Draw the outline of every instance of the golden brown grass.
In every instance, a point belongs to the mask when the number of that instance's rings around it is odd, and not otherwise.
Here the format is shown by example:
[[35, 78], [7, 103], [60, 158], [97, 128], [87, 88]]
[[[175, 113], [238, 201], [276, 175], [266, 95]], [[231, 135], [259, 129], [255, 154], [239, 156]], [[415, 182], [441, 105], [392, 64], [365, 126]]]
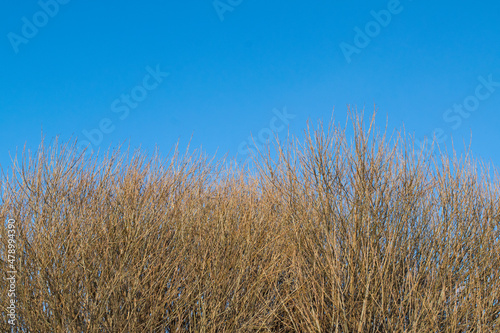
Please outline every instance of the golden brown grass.
[[[14, 217], [17, 225], [17, 331], [22, 332], [500, 332], [500, 203], [498, 172], [492, 178], [488, 169], [474, 161], [469, 154], [437, 161], [415, 154], [402, 134], [390, 139], [375, 133], [373, 121], [368, 124], [356, 115], [352, 121], [355, 139], [349, 143], [344, 129], [332, 124], [307, 132], [303, 141], [276, 142], [276, 152], [264, 152], [248, 167], [228, 167], [225, 161], [209, 160], [203, 155], [174, 153], [169, 160], [136, 152], [131, 156], [115, 151], [102, 160], [72, 153], [74, 146], [57, 144], [43, 147], [33, 156], [26, 154], [18, 166], [1, 180], [2, 196], [0, 215], [2, 222]], [[7, 282], [1, 279], [2, 332], [11, 331], [5, 315]], [[1, 229], [0, 255], [3, 272], [7, 271], [6, 254], [6, 228]]]

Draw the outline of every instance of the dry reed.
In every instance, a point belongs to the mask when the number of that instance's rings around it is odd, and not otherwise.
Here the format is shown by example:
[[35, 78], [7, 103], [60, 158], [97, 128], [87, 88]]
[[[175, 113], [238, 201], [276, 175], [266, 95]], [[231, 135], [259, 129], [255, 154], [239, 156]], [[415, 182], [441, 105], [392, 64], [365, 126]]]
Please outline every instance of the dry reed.
[[[491, 178], [489, 169], [466, 153], [460, 158], [441, 155], [438, 160], [416, 154], [403, 133], [390, 138], [375, 131], [374, 118], [367, 124], [361, 116], [352, 115], [353, 139], [349, 141], [345, 130], [331, 122], [325, 130], [321, 124], [314, 130], [306, 129], [304, 140], [276, 141], [275, 150], [264, 152], [248, 166], [237, 167], [196, 153], [179, 154], [177, 148], [169, 160], [139, 152], [123, 154], [119, 149], [101, 158], [74, 153], [74, 145], [55, 143], [46, 148], [43, 144], [36, 154], [26, 153], [0, 181], [1, 191], [0, 218], [16, 220], [16, 332], [500, 332], [500, 201], [498, 172]], [[0, 279], [1, 332], [11, 331], [6, 314], [8, 281]], [[7, 229], [2, 227], [0, 249], [2, 270], [7, 272]]]

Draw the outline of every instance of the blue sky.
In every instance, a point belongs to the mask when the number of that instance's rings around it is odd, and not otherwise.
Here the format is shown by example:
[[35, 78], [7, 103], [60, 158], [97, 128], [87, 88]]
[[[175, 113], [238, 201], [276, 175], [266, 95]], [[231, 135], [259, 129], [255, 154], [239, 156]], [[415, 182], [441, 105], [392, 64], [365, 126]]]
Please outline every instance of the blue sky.
[[375, 104], [378, 110], [377, 123], [384, 128], [387, 115], [389, 131], [403, 127], [420, 139], [435, 132], [448, 145], [451, 137], [460, 145], [472, 136], [472, 151], [476, 156], [500, 165], [500, 41], [500, 3], [492, 1], [472, 2], [407, 0], [395, 1], [293, 1], [281, 2], [233, 0], [119, 2], [115, 1], [42, 0], [5, 3], [0, 13], [1, 40], [0, 47], [0, 164], [5, 168], [18, 147], [36, 148], [40, 142], [42, 127], [48, 141], [58, 135], [63, 141], [76, 136], [83, 145], [102, 150], [123, 142], [152, 151], [156, 145], [166, 155], [179, 138], [184, 147], [192, 136], [192, 147], [201, 147], [210, 154], [248, 157], [251, 133], [261, 143], [273, 131], [284, 139], [288, 128], [292, 134], [301, 134], [308, 121], [329, 120], [333, 109], [337, 120], [344, 122], [348, 105], [371, 114]]

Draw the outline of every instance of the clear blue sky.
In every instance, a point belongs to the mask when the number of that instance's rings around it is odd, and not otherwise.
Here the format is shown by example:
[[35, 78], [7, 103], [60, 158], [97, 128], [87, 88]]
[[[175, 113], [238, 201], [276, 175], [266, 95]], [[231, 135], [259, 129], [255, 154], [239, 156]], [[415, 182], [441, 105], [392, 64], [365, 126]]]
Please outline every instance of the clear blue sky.
[[263, 140], [273, 130], [282, 138], [286, 136], [285, 123], [293, 134], [301, 134], [308, 121], [329, 120], [333, 107], [338, 121], [344, 121], [348, 105], [371, 112], [376, 103], [380, 127], [389, 116], [389, 130], [403, 126], [419, 138], [432, 135], [436, 128], [459, 143], [472, 137], [472, 150], [477, 155], [500, 166], [500, 3], [496, 1], [473, 2], [408, 0], [394, 1], [291, 1], [281, 2], [239, 0], [203, 1], [115, 1], [42, 0], [3, 3], [0, 13], [1, 40], [0, 47], [0, 163], [4, 168], [10, 163], [9, 154], [26, 143], [32, 149], [39, 145], [42, 127], [48, 141], [57, 135], [64, 141], [75, 135], [82, 142], [103, 149], [127, 140], [133, 146], [153, 150], [156, 144], [165, 155], [178, 139], [184, 147], [191, 135], [194, 148], [202, 145], [206, 152], [245, 156], [251, 132]]

